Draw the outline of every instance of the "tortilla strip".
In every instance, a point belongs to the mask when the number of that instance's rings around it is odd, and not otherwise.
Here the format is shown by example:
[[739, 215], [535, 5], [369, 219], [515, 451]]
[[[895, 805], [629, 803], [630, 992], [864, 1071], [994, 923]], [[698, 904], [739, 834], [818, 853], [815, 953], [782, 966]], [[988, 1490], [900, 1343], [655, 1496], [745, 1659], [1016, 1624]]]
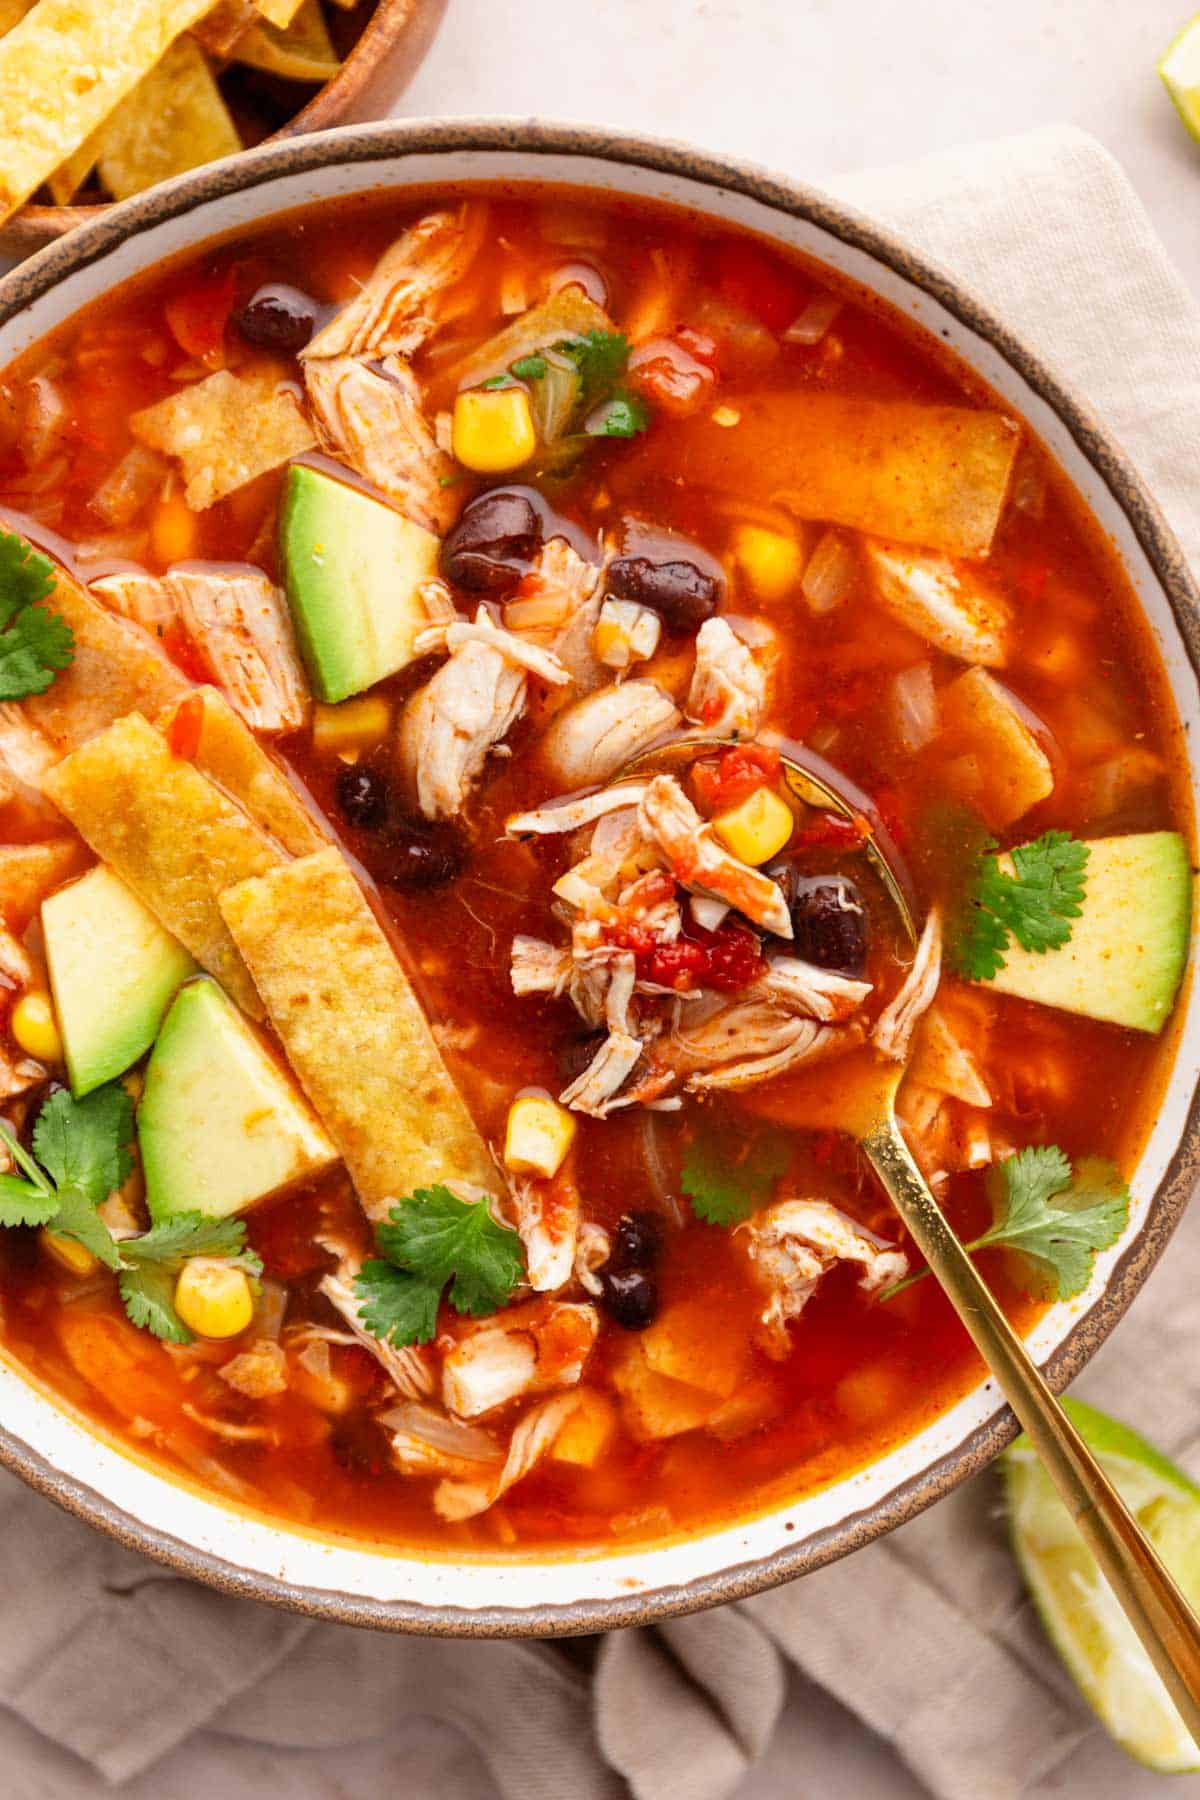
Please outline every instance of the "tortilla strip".
[[138, 713], [120, 720], [69, 756], [46, 777], [46, 790], [100, 858], [107, 862], [246, 1012], [259, 1019], [264, 1009], [218, 908], [217, 895], [223, 887], [280, 866], [284, 852], [193, 764], [173, 755], [162, 735]]
[[191, 35], [208, 54], [220, 60], [228, 59], [241, 38], [260, 16], [252, 0], [218, 0], [208, 13], [191, 28]]
[[240, 151], [243, 143], [201, 49], [191, 37], [184, 36], [174, 43], [94, 137], [93, 141], [99, 176], [114, 199], [123, 199], [189, 169]]
[[0, 846], [0, 913], [6, 926], [18, 932], [22, 931], [43, 900], [71, 877], [81, 872], [92, 860], [90, 852], [76, 836], [40, 842]]
[[302, 0], [302, 4], [291, 25], [283, 32], [268, 24], [254, 25], [238, 40], [234, 54], [237, 61], [269, 73], [293, 80], [325, 82], [337, 73], [341, 65], [317, 0]]
[[56, 589], [44, 604], [70, 624], [76, 643], [71, 667], [59, 673], [45, 693], [27, 698], [22, 704], [26, 715], [62, 753], [76, 747], [131, 711], [153, 718], [192, 686], [145, 631], [114, 616], [65, 571], [58, 567]]
[[303, 4], [303, 0], [253, 0], [256, 9], [268, 23], [281, 30], [286, 30], [290, 25]]
[[276, 367], [265, 365], [238, 375], [223, 369], [132, 416], [129, 424], [138, 440], [179, 460], [185, 480], [185, 502], [194, 511], [200, 511], [264, 473], [313, 447], [317, 441], [293, 390]]
[[[182, 704], [199, 710], [199, 735], [190, 760], [245, 809], [252, 819], [295, 856], [305, 856], [328, 845], [313, 812], [279, 765], [274, 762], [245, 723], [217, 689], [202, 686], [184, 698]], [[167, 738], [179, 706], [172, 704], [154, 722]]]
[[497, 1177], [492, 1159], [441, 1057], [420, 1003], [342, 855], [332, 847], [222, 892], [219, 904], [233, 937], [252, 974], [291, 1065], [346, 1164], [368, 1217], [385, 1218], [393, 1201], [421, 1187], [449, 1180], [491, 1185]]
[[770, 498], [804, 518], [831, 522], [884, 538], [967, 556], [987, 555], [1007, 497], [1022, 434], [1015, 423], [1000, 413], [973, 408], [883, 401], [800, 390], [775, 394], [723, 397], [723, 403], [740, 415], [738, 424], [727, 429], [703, 415], [675, 424], [677, 465], [689, 486], [732, 488], [760, 500]]
[[0, 38], [11, 31], [26, 15], [31, 9], [36, 0], [0, 0]]
[[213, 0], [121, 0], [120, 6], [100, 8], [73, 0], [41, 0], [0, 41], [0, 222], [9, 217], [111, 114], [177, 38], [209, 10]]
[[52, 199], [57, 206], [69, 205], [94, 170], [96, 159], [96, 133], [92, 135], [46, 179]]

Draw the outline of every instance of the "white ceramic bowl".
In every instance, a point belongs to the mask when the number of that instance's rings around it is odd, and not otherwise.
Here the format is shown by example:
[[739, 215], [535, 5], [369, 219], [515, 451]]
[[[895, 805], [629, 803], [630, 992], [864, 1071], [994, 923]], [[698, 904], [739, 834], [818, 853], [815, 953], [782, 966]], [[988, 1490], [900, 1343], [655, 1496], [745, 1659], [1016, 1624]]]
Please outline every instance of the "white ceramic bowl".
[[[252, 152], [188, 175], [123, 205], [34, 258], [0, 284], [0, 367], [82, 306], [159, 261], [237, 228], [265, 226], [278, 212], [352, 195], [468, 181], [550, 181], [674, 203], [794, 246], [857, 280], [947, 345], [1031, 425], [1070, 477], [1115, 545], [1154, 631], [1182, 718], [1200, 723], [1198, 599], [1178, 550], [1148, 495], [1100, 427], [1005, 328], [956, 284], [864, 219], [797, 184], [677, 146], [607, 136], [593, 129], [453, 120], [350, 127]], [[163, 1475], [101, 1438], [8, 1362], [0, 1363], [0, 1459], [54, 1499], [124, 1542], [212, 1585], [348, 1622], [457, 1635], [571, 1632], [658, 1618], [759, 1591], [854, 1549], [915, 1513], [988, 1461], [1016, 1429], [992, 1382], [984, 1382], [934, 1423], [860, 1472], [751, 1520], [656, 1548], [506, 1559], [419, 1556], [318, 1537], [242, 1512]], [[1200, 997], [1190, 988], [1172, 1078], [1135, 1174], [1133, 1220], [1123, 1243], [1099, 1259], [1085, 1294], [1050, 1309], [1032, 1333], [1032, 1348], [1058, 1387], [1073, 1377], [1120, 1317], [1156, 1260], [1190, 1192], [1200, 1151], [1196, 1072], [1200, 1064]]]

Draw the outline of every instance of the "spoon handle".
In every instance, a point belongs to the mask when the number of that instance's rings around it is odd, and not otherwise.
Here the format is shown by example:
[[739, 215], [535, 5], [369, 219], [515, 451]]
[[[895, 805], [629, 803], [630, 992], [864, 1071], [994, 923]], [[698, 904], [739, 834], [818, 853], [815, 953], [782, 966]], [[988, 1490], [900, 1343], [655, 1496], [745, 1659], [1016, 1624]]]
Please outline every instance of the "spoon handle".
[[1008, 1400], [1196, 1742], [1200, 1746], [1200, 1621], [1046, 1382], [956, 1236], [910, 1154], [890, 1109], [887, 1117], [862, 1139], [862, 1146], [904, 1222]]

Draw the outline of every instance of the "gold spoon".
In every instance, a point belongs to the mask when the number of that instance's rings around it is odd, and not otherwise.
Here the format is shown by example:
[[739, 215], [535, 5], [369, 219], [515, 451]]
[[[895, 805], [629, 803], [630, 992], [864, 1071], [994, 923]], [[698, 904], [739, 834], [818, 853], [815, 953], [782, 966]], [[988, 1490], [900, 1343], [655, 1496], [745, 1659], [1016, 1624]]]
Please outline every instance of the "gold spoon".
[[[790, 1077], [784, 1104], [775, 1115], [782, 1122], [813, 1129], [837, 1129], [856, 1137], [907, 1229], [1005, 1395], [1198, 1746], [1200, 1742], [1200, 1621], [1047, 1383], [954, 1232], [909, 1151], [895, 1116], [894, 1103], [905, 1065], [869, 1053], [854, 1058], [853, 1072], [844, 1063], [815, 1065], [809, 1085]], [[812, 753], [792, 745], [782, 756], [782, 773], [789, 788], [802, 802], [850, 819], [866, 817], [870, 832], [862, 846], [893, 902], [909, 943], [915, 945], [917, 933], [908, 883], [868, 804], [852, 805], [835, 770]], [[648, 749], [622, 770], [622, 780], [652, 764], [659, 770], [679, 768], [730, 745], [728, 740], [688, 737]]]

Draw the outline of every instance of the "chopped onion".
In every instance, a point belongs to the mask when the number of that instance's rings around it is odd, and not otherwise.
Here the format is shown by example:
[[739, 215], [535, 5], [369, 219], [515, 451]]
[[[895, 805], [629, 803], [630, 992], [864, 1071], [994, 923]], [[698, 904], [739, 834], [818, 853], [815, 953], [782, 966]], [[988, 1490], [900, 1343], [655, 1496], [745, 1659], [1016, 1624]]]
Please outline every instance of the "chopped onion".
[[500, 291], [500, 311], [506, 316], [517, 316], [526, 310], [530, 304], [525, 274], [518, 264], [510, 264], [505, 267], [501, 278]]
[[256, 1337], [274, 1341], [279, 1339], [288, 1304], [289, 1295], [286, 1286], [269, 1278], [262, 1278], [255, 1308], [254, 1331]]
[[1011, 493], [1013, 507], [1031, 517], [1040, 519], [1044, 515], [1047, 488], [1044, 471], [1034, 457], [1026, 451], [1021, 454], [1018, 460]]
[[807, 564], [801, 583], [801, 590], [811, 610], [819, 615], [831, 611], [848, 597], [858, 574], [857, 558], [849, 539], [841, 532], [830, 528], [822, 534]]
[[27, 387], [21, 444], [28, 466], [33, 467], [42, 463], [58, 449], [71, 427], [71, 410], [59, 387], [44, 374], [32, 378]]
[[481, 1428], [451, 1418], [417, 1402], [406, 1401], [378, 1415], [378, 1422], [386, 1428], [401, 1432], [427, 1445], [437, 1453], [477, 1462], [496, 1462], [500, 1456], [499, 1446], [489, 1433]]
[[167, 472], [167, 465], [151, 450], [139, 444], [133, 446], [110, 471], [92, 497], [90, 504], [92, 510], [107, 524], [114, 527], [128, 526], [153, 495], [160, 490]]
[[674, 1224], [683, 1224], [683, 1215], [678, 1196], [678, 1180], [668, 1167], [663, 1151], [660, 1126], [655, 1115], [643, 1109], [640, 1127], [645, 1171], [655, 1195]]
[[939, 712], [931, 666], [923, 661], [894, 675], [888, 685], [886, 703], [893, 730], [900, 747], [906, 754], [914, 755], [934, 740], [940, 729]]
[[821, 295], [813, 298], [783, 335], [783, 342], [811, 346], [820, 342], [842, 309], [842, 302], [830, 295]]
[[597, 305], [603, 307], [607, 304], [607, 285], [602, 275], [591, 264], [583, 262], [572, 262], [554, 271], [549, 278], [546, 288], [547, 295], [552, 295], [570, 286], [577, 286]]

